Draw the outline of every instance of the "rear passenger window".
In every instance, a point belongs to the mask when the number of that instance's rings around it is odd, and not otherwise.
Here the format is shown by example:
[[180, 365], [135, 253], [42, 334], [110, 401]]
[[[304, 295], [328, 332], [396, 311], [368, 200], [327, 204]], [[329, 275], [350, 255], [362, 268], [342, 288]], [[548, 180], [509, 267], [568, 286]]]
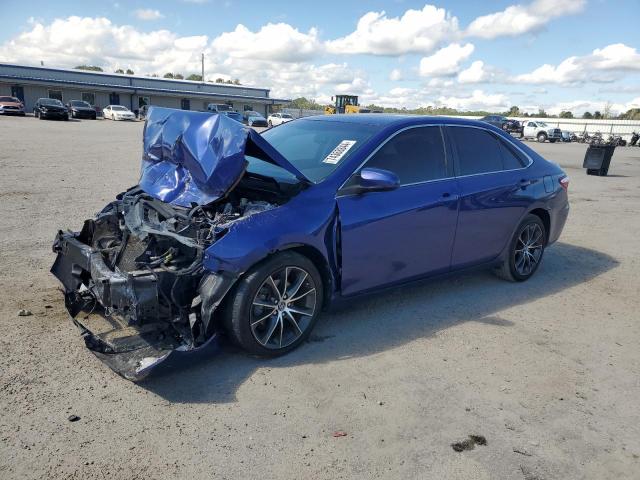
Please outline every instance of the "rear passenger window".
[[421, 127], [412, 128], [398, 134], [390, 140], [366, 163], [365, 167], [371, 167], [389, 170], [398, 175], [401, 185], [423, 182], [447, 177], [446, 160], [442, 135], [439, 127]]
[[482, 129], [465, 127], [451, 127], [448, 129], [458, 154], [458, 175], [462, 176], [488, 172], [503, 171], [502, 155], [497, 139], [490, 133]]
[[518, 169], [527, 166], [528, 162], [522, 154], [516, 150], [513, 146], [508, 144], [508, 142], [502, 139], [499, 139], [500, 146], [503, 160], [504, 168], [506, 170]]

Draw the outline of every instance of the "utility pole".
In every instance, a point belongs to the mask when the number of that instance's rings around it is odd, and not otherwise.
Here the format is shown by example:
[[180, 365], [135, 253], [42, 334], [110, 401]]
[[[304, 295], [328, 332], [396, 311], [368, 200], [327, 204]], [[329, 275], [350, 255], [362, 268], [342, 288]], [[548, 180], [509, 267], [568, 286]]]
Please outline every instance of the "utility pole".
[[202, 78], [202, 82], [205, 83], [204, 72], [204, 53], [202, 53], [201, 56], [201, 68]]

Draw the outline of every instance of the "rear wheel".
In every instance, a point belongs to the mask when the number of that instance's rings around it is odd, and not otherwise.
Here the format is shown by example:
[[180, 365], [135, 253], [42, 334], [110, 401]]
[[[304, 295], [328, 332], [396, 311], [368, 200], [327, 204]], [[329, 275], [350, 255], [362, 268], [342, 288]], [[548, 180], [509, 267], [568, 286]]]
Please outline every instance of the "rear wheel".
[[550, 139], [549, 142], [551, 143], [555, 143], [556, 141], [556, 139]]
[[322, 281], [319, 272], [311, 261], [303, 256], [294, 252], [283, 252], [272, 257], [254, 267], [239, 281], [230, 298], [225, 310], [225, 319], [226, 329], [233, 341], [249, 353], [268, 356], [276, 356], [286, 353], [300, 345], [309, 335], [317, 320], [321, 307], [323, 295]]
[[538, 216], [529, 213], [523, 220], [516, 231], [510, 243], [508, 252], [503, 264], [495, 271], [500, 277], [510, 281], [525, 281], [533, 275], [541, 262], [546, 244], [546, 230], [544, 224]]

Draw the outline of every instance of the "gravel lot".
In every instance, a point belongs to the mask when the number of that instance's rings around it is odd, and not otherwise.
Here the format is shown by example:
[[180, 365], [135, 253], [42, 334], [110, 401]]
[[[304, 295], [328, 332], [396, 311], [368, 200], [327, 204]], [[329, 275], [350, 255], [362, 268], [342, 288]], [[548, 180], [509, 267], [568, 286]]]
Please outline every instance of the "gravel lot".
[[[226, 346], [166, 364], [139, 385], [120, 378], [89, 353], [67, 315], [57, 283], [48, 270], [54, 258], [49, 247], [58, 228], [77, 228], [122, 190], [136, 183], [140, 159], [142, 124], [105, 121], [62, 122], [0, 117], [0, 209], [2, 221], [0, 256], [0, 479], [75, 478], [79, 479], [252, 478], [271, 479], [302, 478], [563, 479], [640, 479], [640, 254], [640, 148], [617, 148], [608, 178], [588, 177], [581, 168], [584, 144], [531, 145], [560, 164], [571, 177], [572, 212], [560, 242], [548, 250], [539, 272], [526, 284], [509, 284], [483, 271], [381, 294], [322, 317], [310, 342], [287, 356], [273, 360], [253, 358]], [[456, 453], [450, 445], [471, 434], [484, 435], [488, 444]], [[33, 316], [18, 316], [19, 309], [29, 309]], [[334, 431], [344, 431], [346, 436], [334, 438]]]

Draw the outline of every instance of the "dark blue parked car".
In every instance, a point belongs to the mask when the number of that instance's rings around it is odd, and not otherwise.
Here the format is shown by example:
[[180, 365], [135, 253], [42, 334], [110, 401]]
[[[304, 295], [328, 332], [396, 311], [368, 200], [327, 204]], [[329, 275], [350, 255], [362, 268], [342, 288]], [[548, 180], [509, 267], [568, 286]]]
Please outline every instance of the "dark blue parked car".
[[145, 126], [142, 171], [139, 184], [125, 192], [76, 233], [59, 232], [53, 248], [58, 255], [52, 271], [64, 285], [66, 305], [92, 351], [124, 377], [137, 380], [174, 351], [198, 350], [223, 330], [236, 343], [252, 354], [275, 355], [290, 351], [306, 339], [325, 305], [387, 287], [475, 266], [488, 266], [510, 281], [524, 281], [536, 272], [546, 247], [558, 239], [568, 215], [567, 178], [562, 170], [507, 134], [487, 123], [442, 117], [395, 116], [376, 114], [320, 116], [300, 119], [259, 134], [224, 116], [152, 107]]

